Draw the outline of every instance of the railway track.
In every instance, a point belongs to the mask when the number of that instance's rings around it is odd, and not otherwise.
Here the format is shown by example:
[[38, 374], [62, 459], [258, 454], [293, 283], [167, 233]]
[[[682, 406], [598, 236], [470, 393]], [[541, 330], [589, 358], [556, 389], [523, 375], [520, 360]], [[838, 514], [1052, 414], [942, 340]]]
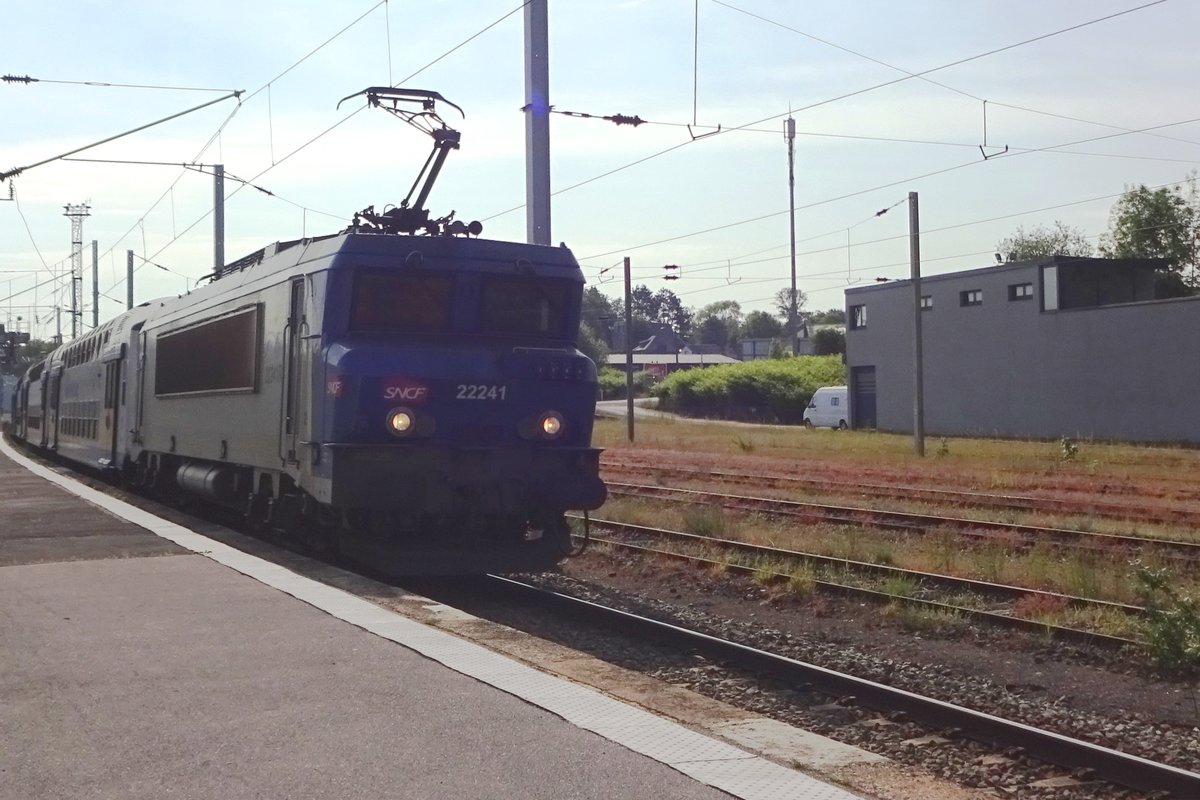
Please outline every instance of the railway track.
[[1022, 753], [1036, 753], [1039, 760], [1143, 792], [1167, 792], [1177, 799], [1200, 797], [1200, 774], [1041, 728], [872, 681], [690, 629], [512, 579], [492, 576], [489, 583], [497, 590], [523, 597], [540, 608], [547, 607], [598, 626], [659, 644], [668, 644], [725, 664], [764, 675], [785, 685], [813, 689], [844, 703], [855, 702], [885, 714], [898, 715], [952, 736], [960, 736], [998, 748], [1015, 748]]
[[[847, 704], [852, 696], [867, 706], [888, 713], [901, 712], [945, 732], [949, 729], [960, 730], [963, 735], [1000, 746], [1021, 748], [1051, 763], [1059, 764], [1069, 769], [1083, 768], [1118, 784], [1148, 791], [1170, 791], [1180, 798], [1200, 796], [1200, 775], [1181, 769], [1032, 727], [956, 706], [840, 673], [660, 622], [648, 620], [645, 627], [634, 623], [628, 614], [613, 616], [595, 607], [588, 611], [604, 628], [640, 629], [653, 642], [678, 641], [684, 647], [709, 654], [710, 658], [741, 664], [795, 686], [814, 686]], [[329, 580], [321, 566], [315, 570]], [[294, 562], [289, 568], [300, 568]]]
[[797, 519], [812, 523], [839, 524], [876, 527], [906, 533], [924, 534], [936, 530], [951, 530], [960, 536], [986, 542], [1002, 538], [1007, 546], [1028, 548], [1038, 544], [1087, 549], [1112, 555], [1134, 556], [1150, 552], [1190, 564], [1200, 561], [1200, 543], [1144, 537], [1127, 534], [1105, 533], [926, 514], [728, 494], [650, 485], [608, 482], [610, 496], [663, 500], [711, 506], [748, 513], [760, 513]]
[[963, 507], [1062, 515], [1078, 515], [1125, 521], [1200, 526], [1200, 510], [1191, 508], [1166, 508], [1139, 503], [1133, 500], [1116, 502], [1091, 496], [1068, 498], [1048, 497], [1031, 494], [999, 493], [923, 487], [905, 483], [855, 482], [793, 476], [774, 473], [754, 473], [673, 466], [663, 467], [634, 463], [615, 463], [606, 459], [602, 463], [606, 478], [664, 478], [715, 481], [724, 484], [793, 489], [813, 493], [935, 503]]
[[[1048, 599], [1048, 606], [1114, 611], [1134, 617], [1145, 612], [1137, 606], [940, 574], [856, 561], [680, 532], [593, 518], [590, 524], [625, 536], [634, 535], [644, 540], [637, 542], [591, 535], [591, 541], [640, 555], [680, 560], [699, 566], [720, 569], [760, 579], [764, 577], [761, 566], [713, 560], [698, 555], [659, 549], [644, 543], [646, 538], [739, 554], [749, 559], [804, 563], [835, 570], [843, 570], [876, 579], [903, 578], [922, 588], [934, 587], [991, 598], [1007, 603], [1031, 597]], [[813, 589], [829, 594], [866, 600], [880, 605], [891, 603], [956, 615], [963, 619], [1001, 628], [1025, 631], [1087, 646], [1109, 648], [1140, 647], [1141, 643], [1133, 639], [1060, 625], [1002, 612], [895, 593], [830, 580], [813, 578]], [[768, 576], [772, 582], [784, 583], [792, 577], [784, 573], [773, 573]]]

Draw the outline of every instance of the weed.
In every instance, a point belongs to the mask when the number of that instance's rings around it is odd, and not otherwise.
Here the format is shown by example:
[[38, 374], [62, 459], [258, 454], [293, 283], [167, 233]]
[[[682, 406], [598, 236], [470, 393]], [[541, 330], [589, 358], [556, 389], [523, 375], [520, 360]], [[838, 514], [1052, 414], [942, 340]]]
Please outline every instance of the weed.
[[1067, 600], [1059, 595], [1027, 594], [1017, 600], [1013, 607], [1014, 616], [1037, 621], [1047, 621], [1060, 618], [1067, 607]]
[[966, 620], [958, 613], [952, 610], [923, 608], [906, 603], [892, 603], [885, 610], [885, 614], [892, 617], [901, 627], [913, 631], [944, 634], [962, 630], [967, 624]]
[[1080, 557], [1066, 559], [1064, 566], [1064, 575], [1063, 584], [1067, 592], [1075, 595], [1092, 598], [1104, 597], [1103, 583], [1100, 570], [1088, 560]]
[[935, 452], [935, 456], [940, 457], [945, 457], [950, 454], [950, 450], [947, 438], [942, 437]]
[[891, 542], [885, 541], [872, 542], [872, 552], [870, 557], [872, 562], [881, 565], [895, 565], [896, 561], [896, 556]]
[[962, 550], [962, 544], [957, 535], [945, 529], [936, 531], [933, 535], [931, 543], [931, 554], [936, 570], [948, 573], [955, 573]]
[[1060, 569], [1061, 558], [1054, 547], [1043, 542], [1039, 542], [1032, 547], [1021, 561], [1022, 574], [1017, 576], [1017, 580], [1021, 585], [1039, 588], [1055, 585]]
[[1071, 462], [1075, 461], [1079, 453], [1079, 449], [1077, 443], [1069, 437], [1063, 436], [1059, 442], [1059, 460], [1063, 462]]
[[982, 579], [994, 583], [1001, 582], [1008, 564], [1012, 556], [1011, 552], [1008, 547], [997, 543], [989, 543], [979, 551], [976, 559]]
[[753, 452], [756, 448], [755, 442], [751, 439], [746, 439], [739, 436], [734, 440], [735, 444], [742, 452], [749, 453]]
[[727, 520], [723, 509], [715, 506], [691, 506], [682, 513], [684, 530], [697, 535], [709, 537], [723, 537], [727, 529]]
[[1143, 626], [1143, 637], [1149, 654], [1160, 667], [1181, 671], [1193, 676], [1200, 674], [1200, 598], [1182, 594], [1172, 587], [1169, 572], [1164, 569], [1152, 569], [1137, 563], [1135, 574], [1139, 594], [1146, 608], [1146, 619]]
[[802, 596], [810, 596], [815, 592], [817, 580], [814, 569], [810, 564], [803, 563], [795, 566], [786, 573], [788, 577], [788, 587], [794, 594]]
[[891, 575], [884, 579], [882, 586], [884, 592], [891, 596], [895, 597], [906, 598], [914, 596], [920, 587], [918, 582], [905, 575]]
[[864, 561], [864, 538], [861, 531], [857, 531], [840, 528], [829, 535], [827, 547], [829, 554], [834, 557], [850, 561]]
[[766, 587], [774, 583], [778, 580], [778, 572], [775, 564], [767, 560], [761, 560], [754, 566], [753, 579], [756, 584]]
[[715, 580], [724, 579], [729, 573], [729, 563], [722, 561], [715, 561], [706, 568], [709, 578]]

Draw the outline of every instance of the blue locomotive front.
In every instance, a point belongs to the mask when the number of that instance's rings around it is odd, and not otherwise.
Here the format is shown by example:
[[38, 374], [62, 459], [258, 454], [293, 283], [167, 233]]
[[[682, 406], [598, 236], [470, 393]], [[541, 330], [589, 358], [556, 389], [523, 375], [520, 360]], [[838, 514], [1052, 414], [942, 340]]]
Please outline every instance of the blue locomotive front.
[[558, 561], [570, 546], [564, 511], [597, 509], [606, 497], [598, 472], [599, 450], [590, 447], [596, 392], [596, 368], [575, 346], [584, 280], [570, 250], [466, 238], [349, 234], [328, 267], [322, 341], [311, 384], [313, 441], [301, 482], [318, 502], [340, 511], [355, 534], [341, 545], [376, 564], [382, 559], [401, 570], [420, 563], [420, 571], [464, 571], [469, 561], [488, 565], [488, 569], [545, 567]]

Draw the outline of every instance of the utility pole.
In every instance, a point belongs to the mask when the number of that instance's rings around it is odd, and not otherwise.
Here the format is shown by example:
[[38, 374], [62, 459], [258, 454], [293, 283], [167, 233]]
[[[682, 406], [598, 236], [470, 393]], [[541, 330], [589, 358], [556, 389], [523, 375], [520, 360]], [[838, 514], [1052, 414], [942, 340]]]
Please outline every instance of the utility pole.
[[914, 452], [922, 458], [925, 454], [924, 442], [923, 393], [923, 350], [919, 227], [918, 196], [916, 192], [910, 192], [908, 196], [909, 206], [909, 225], [911, 277], [913, 289], [913, 301], [914, 321], [913, 326], [914, 348]]
[[785, 138], [787, 142], [788, 156], [789, 215], [790, 233], [790, 268], [791, 278], [788, 311], [788, 329], [792, 354], [798, 355], [797, 334], [797, 297], [796, 264], [795, 212], [794, 193], [794, 147], [795, 125], [794, 119], [790, 116], [785, 122]]
[[630, 257], [624, 257], [625, 325], [627, 409], [627, 434], [630, 442], [634, 442], [634, 407], [633, 384], [633, 369], [632, 310], [631, 264]]
[[[71, 277], [70, 282], [71, 306], [71, 333], [73, 340], [78, 334], [78, 323], [81, 318], [81, 312], [78, 305], [80, 291], [82, 287], [82, 239], [83, 219], [89, 215], [89, 206], [85, 204], [64, 205], [64, 216], [71, 218], [72, 234]], [[61, 343], [61, 327], [58, 338]]]
[[527, 242], [533, 244], [551, 245], [549, 133], [548, 17], [547, 8], [548, 0], [527, 0], [524, 10], [525, 59], [525, 86], [526, 192]]

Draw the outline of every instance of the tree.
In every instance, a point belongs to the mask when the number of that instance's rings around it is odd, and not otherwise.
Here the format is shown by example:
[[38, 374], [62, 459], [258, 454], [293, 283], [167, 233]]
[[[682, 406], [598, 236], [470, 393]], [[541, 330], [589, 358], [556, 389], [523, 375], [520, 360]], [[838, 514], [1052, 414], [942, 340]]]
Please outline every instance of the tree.
[[1094, 248], [1082, 231], [1057, 220], [1052, 228], [1039, 225], [1027, 231], [1020, 225], [1014, 234], [998, 243], [997, 249], [1003, 260], [1010, 262], [1060, 255], [1067, 256], [1089, 257], [1094, 254]]
[[746, 339], [763, 339], [781, 337], [785, 332], [783, 324], [774, 316], [764, 311], [752, 311], [746, 317], [741, 328], [741, 338]]
[[[790, 286], [781, 289], [777, 291], [774, 297], [774, 302], [778, 317], [786, 324], [789, 319], [791, 289]], [[807, 295], [797, 288], [796, 293], [796, 317], [799, 321], [801, 310], [807, 302]]]
[[594, 286], [590, 286], [584, 290], [582, 300], [581, 319], [596, 328], [601, 329], [615, 320], [623, 317], [623, 302], [609, 297]]
[[655, 293], [654, 297], [658, 304], [658, 314], [657, 321], [670, 327], [680, 337], [686, 339], [690, 335], [693, 317], [693, 312], [670, 290], [664, 288]]
[[578, 349], [595, 363], [598, 368], [605, 366], [609, 352], [609, 348], [600, 334], [587, 323], [581, 323], [578, 339]]
[[4, 360], [2, 372], [13, 375], [22, 375], [30, 366], [46, 357], [59, 346], [52, 341], [32, 339], [23, 344], [16, 344], [13, 349], [12, 358]]
[[693, 335], [698, 342], [732, 349], [737, 347], [742, 320], [740, 305], [734, 300], [724, 300], [709, 304], [696, 313], [693, 322]]
[[[665, 288], [653, 293], [645, 285], [638, 285], [632, 289], [631, 295], [633, 314], [635, 318], [634, 330], [636, 335], [639, 330], [638, 319], [646, 323], [656, 323], [668, 326], [680, 337], [686, 338], [690, 332], [693, 314], [671, 290]], [[648, 326], [643, 323], [642, 330], [648, 330]]]
[[623, 328], [624, 313], [623, 302], [608, 297], [595, 287], [586, 287], [583, 294], [581, 313], [581, 328], [587, 327], [594, 336], [598, 337], [609, 347], [615, 346], [614, 333]]
[[846, 320], [844, 308], [832, 308], [827, 310], [811, 312], [807, 315], [809, 322], [816, 324], [840, 324], [844, 325]]
[[1143, 184], [1127, 190], [1110, 211], [1110, 229], [1101, 241], [1100, 254], [1112, 258], [1160, 258], [1168, 261], [1159, 278], [1160, 297], [1193, 293], [1198, 287], [1196, 242], [1200, 234], [1200, 200], [1197, 195], [1196, 178], [1194, 174], [1183, 184], [1151, 190]]
[[818, 356], [845, 353], [845, 335], [840, 331], [829, 328], [817, 330], [813, 336], [814, 355]]
[[646, 320], [657, 320], [658, 314], [658, 304], [653, 293], [643, 283], [633, 287], [631, 291], [631, 303], [633, 316], [642, 318]]

